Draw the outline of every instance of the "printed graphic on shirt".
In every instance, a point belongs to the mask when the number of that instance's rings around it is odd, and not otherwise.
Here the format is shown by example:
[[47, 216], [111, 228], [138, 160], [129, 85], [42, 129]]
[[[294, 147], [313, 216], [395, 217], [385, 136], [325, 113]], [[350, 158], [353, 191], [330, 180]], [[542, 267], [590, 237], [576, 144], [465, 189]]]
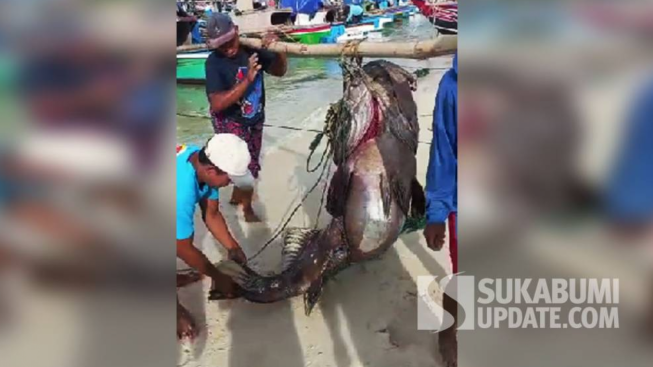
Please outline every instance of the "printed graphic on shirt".
[[[258, 113], [262, 111], [262, 106], [261, 102], [262, 96], [262, 78], [260, 74], [256, 78], [253, 87], [250, 87], [250, 91], [245, 97], [241, 99], [240, 103], [242, 116], [246, 118], [252, 118]], [[246, 77], [248, 71], [248, 67], [239, 67], [236, 77], [237, 81], [239, 82], [243, 81]]]

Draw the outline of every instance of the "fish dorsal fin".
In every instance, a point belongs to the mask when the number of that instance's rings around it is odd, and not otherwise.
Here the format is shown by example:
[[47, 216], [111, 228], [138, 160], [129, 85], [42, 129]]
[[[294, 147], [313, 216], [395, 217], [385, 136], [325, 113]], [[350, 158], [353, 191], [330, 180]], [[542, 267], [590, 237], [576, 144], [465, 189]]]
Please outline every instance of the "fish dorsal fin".
[[300, 228], [288, 228], [285, 233], [284, 238], [284, 242], [282, 252], [283, 271], [287, 270], [296, 260], [305, 246], [315, 234], [317, 231], [312, 229]]

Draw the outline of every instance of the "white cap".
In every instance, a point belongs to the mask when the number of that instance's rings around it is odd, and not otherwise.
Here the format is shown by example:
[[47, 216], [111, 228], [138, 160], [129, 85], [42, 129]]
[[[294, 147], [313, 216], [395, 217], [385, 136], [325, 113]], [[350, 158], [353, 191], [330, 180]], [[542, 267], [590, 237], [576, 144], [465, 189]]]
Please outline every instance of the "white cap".
[[252, 187], [255, 180], [248, 168], [251, 158], [247, 143], [235, 134], [215, 134], [207, 143], [204, 150], [207, 157], [213, 164], [221, 170], [227, 173], [234, 184], [239, 187]]

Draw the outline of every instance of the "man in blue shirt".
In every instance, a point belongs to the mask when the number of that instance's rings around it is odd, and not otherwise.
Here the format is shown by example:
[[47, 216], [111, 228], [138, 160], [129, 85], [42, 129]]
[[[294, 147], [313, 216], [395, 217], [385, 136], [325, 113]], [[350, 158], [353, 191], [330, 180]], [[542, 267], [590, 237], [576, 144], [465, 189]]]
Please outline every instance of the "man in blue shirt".
[[[235, 297], [239, 289], [229, 277], [219, 272], [203, 253], [193, 245], [194, 229], [194, 213], [199, 203], [202, 215], [208, 229], [219, 242], [227, 249], [230, 259], [242, 263], [247, 261], [245, 254], [229, 231], [226, 222], [219, 209], [219, 195], [218, 188], [226, 186], [233, 182], [236, 186], [245, 187], [252, 184], [254, 180], [248, 169], [250, 158], [247, 142], [232, 134], [215, 134], [203, 148], [183, 145], [177, 146], [177, 173], [176, 222], [177, 256], [191, 267], [213, 279], [213, 291], [219, 292], [226, 298]], [[188, 311], [178, 301], [178, 338], [187, 337], [192, 338], [198, 334], [193, 321]]]
[[[457, 212], [457, 78], [458, 74], [457, 54], [454, 58], [452, 68], [446, 72], [440, 82], [436, 98], [433, 119], [433, 136], [427, 174], [425, 195], [427, 224], [424, 234], [428, 245], [431, 249], [438, 251], [442, 249], [446, 233], [445, 223], [449, 223], [450, 251], [453, 273], [458, 273], [456, 216]], [[457, 341], [456, 337], [457, 303], [445, 293], [443, 297], [443, 309], [454, 317], [454, 326], [439, 333], [439, 348], [446, 366], [457, 366]]]
[[388, 1], [386, 0], [376, 0], [376, 3], [377, 9], [384, 10], [388, 8]]
[[361, 22], [363, 17], [364, 11], [363, 7], [359, 5], [355, 4], [351, 4], [351, 5], [346, 6], [347, 15], [346, 22], [344, 23], [351, 24], [356, 24]]
[[649, 81], [637, 96], [627, 123], [625, 137], [623, 142], [611, 176], [608, 182], [605, 200], [608, 213], [611, 220], [617, 224], [627, 224], [626, 228], [645, 234], [653, 220], [653, 159], [653, 92], [653, 81]]
[[[452, 68], [446, 72], [441, 80], [436, 97], [433, 121], [433, 137], [427, 175], [425, 195], [427, 200], [427, 226], [425, 232], [425, 236], [429, 247], [435, 250], [439, 250], [443, 247], [446, 229], [445, 224], [448, 218], [455, 223], [457, 208], [457, 56], [455, 56]], [[457, 265], [455, 249], [451, 249], [454, 273], [457, 271]], [[455, 233], [450, 233], [451, 239], [455, 238]]]

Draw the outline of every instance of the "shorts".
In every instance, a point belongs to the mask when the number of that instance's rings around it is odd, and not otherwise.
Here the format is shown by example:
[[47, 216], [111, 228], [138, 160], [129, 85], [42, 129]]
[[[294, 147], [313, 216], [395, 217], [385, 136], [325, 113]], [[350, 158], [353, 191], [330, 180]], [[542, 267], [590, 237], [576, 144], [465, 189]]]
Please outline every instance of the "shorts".
[[260, 154], [262, 145], [263, 129], [263, 121], [251, 126], [244, 125], [236, 121], [225, 118], [213, 116], [212, 121], [215, 134], [226, 133], [237, 135], [247, 143], [251, 158], [250, 163], [248, 167], [254, 178], [258, 178], [259, 173], [261, 168], [260, 163]]

